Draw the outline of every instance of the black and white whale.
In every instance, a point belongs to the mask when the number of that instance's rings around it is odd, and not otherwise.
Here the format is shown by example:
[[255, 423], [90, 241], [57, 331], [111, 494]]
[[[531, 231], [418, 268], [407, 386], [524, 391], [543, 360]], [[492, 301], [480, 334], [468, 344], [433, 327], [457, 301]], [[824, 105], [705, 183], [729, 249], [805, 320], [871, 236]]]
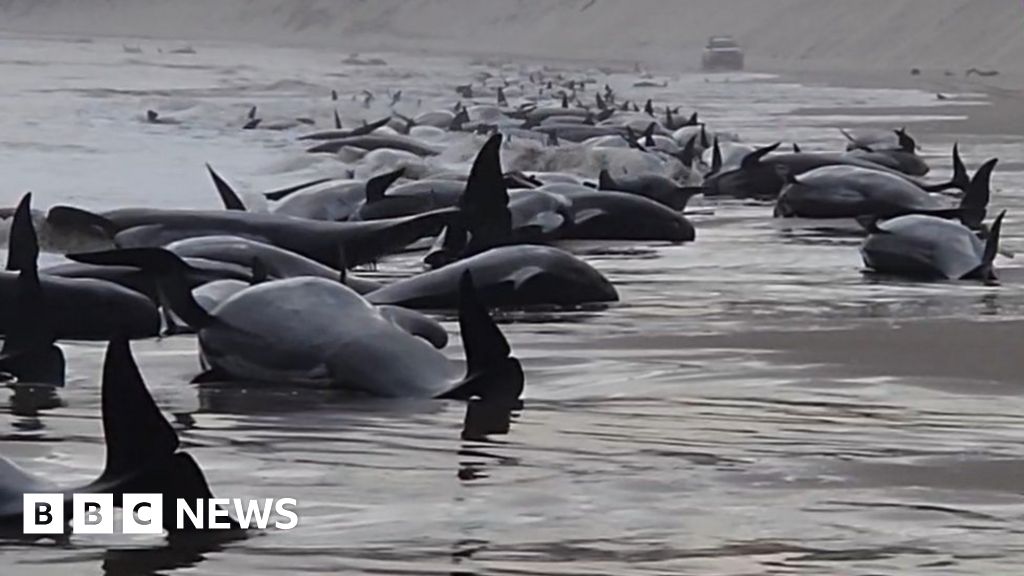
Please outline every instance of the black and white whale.
[[606, 170], [601, 170], [599, 177], [598, 189], [603, 190], [625, 192], [639, 195], [653, 200], [678, 211], [684, 211], [691, 197], [702, 192], [700, 187], [689, 187], [681, 186], [669, 178], [656, 174], [648, 174], [626, 177], [614, 177]]
[[[959, 207], [950, 207], [946, 201], [927, 192], [904, 178], [886, 172], [854, 166], [836, 165], [814, 169], [799, 176], [793, 176], [782, 191], [776, 203], [775, 215], [785, 217], [824, 218], [855, 218], [861, 216], [875, 216], [887, 218], [914, 213], [930, 213], [934, 215], [947, 211], [953, 216], [970, 217], [979, 223], [984, 218], [990, 195], [990, 176], [998, 160], [994, 159], [984, 164], [977, 172], [967, 187]], [[971, 210], [974, 215], [966, 215]]]
[[930, 169], [923, 159], [917, 155], [918, 146], [916, 141], [907, 133], [905, 127], [891, 132], [873, 133], [867, 133], [857, 136], [841, 130], [844, 136], [849, 140], [847, 148], [850, 155], [873, 162], [912, 176], [926, 176]]
[[30, 319], [21, 318], [18, 303], [21, 272], [31, 271], [45, 297], [45, 304], [41, 308], [56, 340], [108, 340], [116, 335], [124, 335], [134, 339], [157, 336], [160, 329], [159, 313], [151, 300], [141, 293], [108, 281], [92, 278], [67, 278], [36, 272], [39, 249], [30, 209], [31, 195], [27, 193], [20, 202], [11, 225], [7, 271], [0, 272], [0, 332], [5, 334]]
[[[380, 283], [353, 275], [344, 270], [330, 267], [290, 251], [268, 244], [235, 236], [203, 236], [177, 241], [165, 246], [187, 262], [191, 259], [200, 259], [208, 261], [218, 261], [249, 268], [256, 259], [265, 267], [267, 278], [272, 279], [280, 279], [309, 276], [341, 281], [360, 294], [371, 292], [381, 287]], [[343, 268], [344, 261], [340, 258], [336, 266]]]
[[682, 214], [655, 201], [635, 194], [598, 190], [571, 184], [548, 184], [537, 190], [562, 195], [572, 203], [571, 225], [563, 229], [560, 235], [562, 239], [597, 240], [628, 240], [686, 242], [693, 241], [696, 235], [694, 227]]
[[[264, 266], [264, 262], [256, 257], [253, 266], [253, 277], [247, 280], [229, 279], [221, 279], [205, 282], [195, 282], [196, 273], [183, 258], [181, 268], [186, 285], [190, 287], [193, 298], [200, 307], [210, 313], [232, 297], [254, 285], [271, 280], [268, 267]], [[381, 316], [391, 321], [396, 326], [412, 335], [422, 338], [438, 349], [444, 348], [448, 342], [448, 334], [445, 328], [437, 321], [414, 310], [390, 305], [381, 305], [377, 307]], [[160, 303], [167, 304], [163, 309], [167, 326], [167, 334], [178, 334], [192, 332], [188, 324], [175, 314], [164, 296]], [[314, 274], [312, 277], [324, 278]], [[373, 287], [380, 288], [379, 283]], [[153, 279], [159, 284], [159, 279]]]
[[489, 307], [521, 307], [545, 305], [572, 306], [589, 303], [613, 302], [618, 300], [618, 294], [610, 282], [599, 272], [582, 260], [558, 248], [534, 245], [496, 247], [428, 272], [395, 282], [367, 295], [366, 299], [375, 304], [390, 304], [419, 309], [453, 309], [458, 307], [460, 281], [465, 271], [470, 271], [482, 301]]
[[958, 159], [958, 150], [954, 146], [954, 175], [949, 182], [929, 184], [918, 181], [903, 173], [849, 154], [799, 152], [772, 154], [781, 144], [777, 143], [756, 150], [743, 158], [738, 168], [731, 170], [721, 170], [707, 177], [703, 184], [704, 196], [723, 196], [739, 198], [776, 199], [790, 178], [826, 166], [842, 165], [886, 172], [906, 179], [928, 192], [937, 192], [953, 188], [964, 189], [969, 183], [969, 178]]
[[903, 216], [875, 223], [870, 229], [870, 234], [860, 249], [866, 267], [875, 273], [928, 280], [949, 280], [972, 279], [990, 281], [995, 279], [993, 263], [998, 253], [1004, 211], [997, 218], [982, 241], [977, 232], [957, 221], [918, 214]]
[[455, 180], [434, 178], [404, 183], [383, 191], [379, 194], [367, 193], [363, 202], [358, 204], [349, 217], [349, 221], [360, 221], [402, 217], [439, 209], [457, 206], [466, 186], [466, 182]]
[[440, 149], [428, 143], [407, 136], [396, 134], [366, 134], [368, 135], [354, 136], [329, 140], [308, 149], [308, 153], [335, 153], [346, 147], [358, 148], [369, 151], [385, 149], [404, 151], [422, 157], [436, 156], [442, 153]]
[[[29, 493], [55, 493], [64, 495], [66, 516], [70, 516], [72, 495], [76, 493], [113, 493], [115, 505], [121, 506], [123, 494], [162, 494], [164, 511], [174, 511], [177, 498], [204, 499], [213, 497], [203, 473], [191, 455], [181, 451], [178, 436], [159, 410], [145, 386], [132, 355], [127, 338], [116, 338], [109, 343], [104, 362], [101, 390], [102, 422], [106, 451], [105, 465], [99, 477], [85, 485], [67, 486], [34, 475], [6, 459], [0, 458], [0, 526], [19, 534], [22, 527], [23, 495]], [[164, 528], [170, 533], [179, 533], [174, 513], [164, 513]]]
[[[361, 126], [350, 130], [343, 130], [339, 128], [332, 130], [316, 132], [299, 137], [299, 140], [328, 141], [368, 135], [385, 126], [393, 119], [389, 116], [380, 120], [369, 123], [365, 123]], [[336, 121], [336, 127], [340, 122], [335, 115]]]
[[319, 278], [296, 278], [266, 282], [238, 292], [209, 312], [197, 304], [182, 275], [183, 262], [171, 252], [160, 249], [133, 249], [71, 256], [76, 260], [90, 263], [140, 266], [160, 275], [165, 298], [175, 313], [197, 331], [202, 358], [215, 374], [230, 379], [281, 384], [324, 386], [384, 397], [517, 399], [522, 391], [523, 374], [506, 341], [481, 302], [468, 272], [460, 280], [459, 321], [467, 356], [468, 370], [460, 376], [458, 367], [429, 343], [397, 326], [393, 320], [349, 288], [337, 282]]
[[271, 244], [299, 254], [328, 266], [336, 266], [342, 253], [348, 264], [353, 266], [374, 261], [385, 255], [401, 249], [421, 238], [438, 234], [458, 211], [454, 209], [434, 211], [404, 218], [358, 222], [329, 222], [306, 220], [271, 214], [234, 211], [168, 210], [141, 208], [129, 208], [97, 213], [71, 207], [59, 206], [49, 210], [47, 219], [51, 226], [68, 228], [71, 232], [83, 228], [102, 230], [120, 247], [157, 247], [188, 238], [216, 235], [232, 235]]
[[364, 180], [341, 181], [330, 185], [307, 188], [290, 194], [277, 194], [267, 195], [268, 199], [281, 201], [273, 206], [273, 213], [304, 219], [327, 221], [347, 221], [368, 198], [378, 198], [383, 197], [388, 188], [403, 175], [404, 170], [399, 169]]

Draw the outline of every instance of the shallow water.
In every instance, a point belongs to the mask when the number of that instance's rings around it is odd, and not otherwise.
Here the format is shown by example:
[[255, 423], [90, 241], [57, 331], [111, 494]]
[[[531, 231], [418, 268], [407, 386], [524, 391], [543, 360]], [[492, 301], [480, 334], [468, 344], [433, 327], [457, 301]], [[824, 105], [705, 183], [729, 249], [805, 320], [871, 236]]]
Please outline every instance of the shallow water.
[[[298, 497], [301, 523], [295, 531], [268, 531], [240, 541], [169, 546], [163, 538], [76, 536], [68, 546], [5, 544], [0, 548], [2, 574], [237, 574], [352, 573], [403, 574], [1012, 574], [1020, 564], [1024, 503], [1016, 480], [1024, 470], [1024, 401], [1015, 387], [982, 382], [880, 377], [839, 377], [821, 366], [795, 365], [763, 350], [672, 349], [661, 343], [668, 336], [863, 327], [869, 331], [923, 318], [1012, 319], [1024, 317], [1019, 264], [1002, 258], [1004, 285], [918, 284], [867, 279], [861, 274], [855, 229], [839, 224], [771, 219], [771, 206], [704, 202], [714, 215], [695, 217], [699, 241], [690, 245], [578, 243], [571, 246], [614, 280], [623, 302], [607, 309], [504, 315], [504, 329], [527, 370], [527, 391], [506, 435], [461, 439], [466, 406], [460, 403], [355, 401], [325, 392], [198, 387], [187, 382], [199, 371], [192, 337], [176, 337], [133, 345], [150, 388], [220, 497]], [[368, 110], [350, 98], [362, 90], [401, 89], [406, 114], [454, 103], [453, 87], [485, 67], [457, 60], [386, 55], [390, 67], [345, 66], [330, 52], [198, 44], [196, 56], [158, 54], [156, 44], [143, 42], [145, 54], [125, 54], [118, 40], [86, 43], [0, 39], [0, 166], [3, 206], [31, 188], [37, 209], [59, 202], [98, 208], [129, 205], [216, 207], [202, 163], [210, 162], [245, 190], [263, 190], [343, 169], [334, 160], [309, 157], [293, 139], [300, 131], [239, 130], [254, 103], [268, 120], [309, 116], [328, 127], [335, 87], [345, 123], [386, 114], [380, 100]], [[635, 77], [618, 73], [607, 80], [631, 98], [676, 102], [749, 142], [798, 141], [807, 149], [837, 148], [844, 143], [835, 126], [916, 125], [937, 180], [948, 175], [947, 148], [956, 137], [971, 169], [993, 154], [1008, 160], [995, 173], [995, 208], [1009, 207], [1005, 247], [1020, 251], [1021, 165], [1012, 161], [1021, 139], [926, 133], [935, 96], [915, 91], [806, 87], [759, 75], [682, 76], [663, 88], [630, 88]], [[59, 393], [12, 391], [0, 403], [0, 452], [36, 473], [70, 484], [95, 477], [103, 459], [97, 384], [103, 346], [68, 344], [69, 382]], [[383, 263], [377, 275], [409, 274], [416, 257], [402, 256]], [[919, 109], [912, 117], [861, 116], [856, 110], [897, 106]], [[455, 145], [440, 162], [465, 163], [475, 150], [469, 143]], [[147, 107], [183, 123], [162, 127], [142, 122]], [[810, 109], [833, 108], [833, 114], [802, 114]], [[450, 357], [463, 358], [457, 337]]]

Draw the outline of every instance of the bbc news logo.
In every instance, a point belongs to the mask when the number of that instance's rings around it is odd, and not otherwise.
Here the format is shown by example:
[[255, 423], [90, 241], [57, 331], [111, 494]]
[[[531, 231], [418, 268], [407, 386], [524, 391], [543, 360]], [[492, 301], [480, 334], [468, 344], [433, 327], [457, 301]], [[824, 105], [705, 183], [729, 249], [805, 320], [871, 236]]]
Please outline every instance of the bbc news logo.
[[[298, 526], [299, 518], [294, 509], [298, 502], [292, 498], [252, 500], [213, 498], [195, 500], [177, 499], [174, 512], [175, 526], [178, 530], [226, 530], [240, 527], [265, 529], [269, 526], [282, 530], [289, 530]], [[58, 493], [30, 493], [23, 496], [23, 533], [34, 535], [63, 534], [65, 530], [65, 495]], [[71, 529], [74, 534], [115, 534], [114, 494], [74, 494], [72, 500]], [[123, 494], [122, 500], [121, 532], [125, 534], [162, 534], [166, 525], [164, 519], [164, 502], [162, 494]], [[231, 511], [235, 513], [232, 522]]]

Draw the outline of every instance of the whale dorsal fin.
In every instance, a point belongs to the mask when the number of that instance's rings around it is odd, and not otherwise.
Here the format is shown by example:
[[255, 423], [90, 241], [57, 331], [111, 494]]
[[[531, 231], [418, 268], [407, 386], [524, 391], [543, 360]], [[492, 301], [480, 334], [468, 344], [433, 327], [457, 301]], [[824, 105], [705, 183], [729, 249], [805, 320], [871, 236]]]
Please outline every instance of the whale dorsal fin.
[[107, 450], [105, 467], [101, 479], [109, 481], [132, 476], [156, 461], [168, 458], [176, 452], [179, 446], [179, 441], [176, 433], [161, 413], [147, 390], [131, 352], [128, 339], [124, 337], [117, 337], [109, 343], [104, 362], [101, 389], [104, 436]]
[[498, 133], [489, 138], [478, 154], [472, 167], [459, 207], [465, 227], [470, 236], [467, 250], [471, 253], [477, 253], [505, 242], [512, 234], [511, 214], [508, 209], [509, 197], [501, 166], [500, 153], [502, 135]]
[[10, 251], [7, 270], [18, 270], [12, 310], [0, 355], [0, 370], [14, 375], [19, 381], [56, 386], [64, 386], [65, 361], [62, 351], [54, 345], [56, 336], [37, 269], [38, 245], [30, 210], [31, 194], [25, 194], [18, 206], [11, 227]]
[[741, 162], [741, 168], [750, 168], [757, 165], [763, 158], [778, 148], [782, 143], [777, 142], [772, 145], [760, 148], [746, 155]]
[[36, 270], [39, 253], [38, 239], [33, 224], [31, 210], [31, 193], [26, 193], [21, 199], [15, 211], [11, 222], [8, 245], [8, 251], [7, 270], [11, 271]]
[[718, 137], [716, 136], [713, 143], [712, 160], [712, 166], [709, 174], [716, 174], [722, 169], [723, 163], [723, 159], [720, 145]]
[[226, 210], [241, 211], [247, 211], [244, 203], [232, 187], [207, 163], [206, 167], [213, 181], [224, 206]]
[[367, 204], [378, 202], [384, 199], [387, 189], [396, 181], [404, 175], [405, 169], [401, 167], [397, 170], [376, 176], [367, 181], [366, 188], [366, 200]]
[[688, 141], [677, 157], [684, 166], [691, 169], [696, 156], [696, 147], [695, 149], [697, 135], [693, 135]]
[[657, 124], [653, 122], [648, 125], [648, 126], [642, 135], [644, 136], [644, 145], [648, 147], [653, 147], [657, 145], [653, 137]]

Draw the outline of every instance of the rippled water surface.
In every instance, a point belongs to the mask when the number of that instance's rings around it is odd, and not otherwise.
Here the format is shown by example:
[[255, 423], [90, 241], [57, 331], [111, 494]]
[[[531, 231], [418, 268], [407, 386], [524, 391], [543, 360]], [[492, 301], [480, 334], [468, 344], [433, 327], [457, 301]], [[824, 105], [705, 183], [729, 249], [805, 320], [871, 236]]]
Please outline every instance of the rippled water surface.
[[[301, 523], [295, 531], [267, 531], [239, 541], [170, 543], [163, 539], [76, 536], [69, 545], [5, 543], [0, 549], [1, 574], [338, 574], [1017, 574], [1024, 555], [1023, 443], [1024, 403], [1016, 385], [923, 373], [914, 377], [843, 370], [731, 342], [754, 333], [804, 332], [810, 346], [818, 329], [841, 329], [883, 336], [894, 326], [944, 318], [952, 355], [986, 324], [1024, 317], [1019, 264], [1002, 258], [1003, 286], [875, 281], [862, 276], [856, 229], [846, 224], [772, 220], [770, 206], [695, 201], [698, 242], [688, 245], [579, 243], [571, 246], [616, 283], [623, 301], [605, 310], [505, 314], [503, 327], [528, 373], [524, 407], [512, 415], [507, 434], [461, 434], [467, 406], [459, 403], [358, 401], [324, 392], [189, 385], [198, 368], [195, 340], [187, 335], [133, 345], [152, 392], [221, 497], [298, 497]], [[258, 191], [341, 170], [335, 161], [306, 155], [294, 140], [299, 131], [240, 130], [251, 104], [269, 121], [309, 116], [328, 127], [334, 88], [346, 123], [385, 115], [384, 90], [402, 90], [406, 114], [455, 103], [452, 87], [491, 67], [457, 60], [386, 55], [390, 67], [342, 65], [344, 55], [288, 49], [197, 45], [198, 55], [172, 55], [144, 42], [144, 54], [126, 54], [118, 41], [79, 42], [0, 40], [0, 199], [6, 207], [32, 189], [37, 208], [60, 202], [96, 208], [122, 206], [217, 207], [202, 164], [210, 161], [244, 190]], [[807, 149], [835, 149], [844, 143], [835, 126], [916, 125], [936, 179], [948, 176], [948, 148], [957, 138], [972, 170], [990, 155], [1004, 158], [995, 178], [995, 206], [1009, 208], [1005, 247], [1021, 252], [1021, 139], [929, 133], [926, 122], [951, 115], [929, 92], [807, 87], [760, 75], [673, 77], [665, 88], [632, 88], [633, 76], [615, 73], [605, 80], [634, 99], [676, 102], [749, 142], [798, 141]], [[68, 484], [93, 479], [102, 465], [98, 378], [103, 346], [68, 344], [69, 382], [60, 392], [11, 391], [0, 402], [0, 452], [33, 472]], [[404, 255], [381, 264], [378, 276], [411, 274], [419, 260]], [[455, 145], [439, 161], [461, 165], [471, 159], [475, 144]], [[853, 365], [872, 366], [871, 351], [855, 346], [837, 353]], [[142, 122], [147, 107], [181, 121], [178, 126]], [[351, 98], [366, 88], [381, 95], [369, 111]], [[883, 106], [914, 110], [896, 117], [877, 114]], [[963, 95], [964, 107], [984, 104], [978, 95]], [[457, 337], [448, 354], [463, 358]], [[957, 344], [957, 326], [973, 326]]]

